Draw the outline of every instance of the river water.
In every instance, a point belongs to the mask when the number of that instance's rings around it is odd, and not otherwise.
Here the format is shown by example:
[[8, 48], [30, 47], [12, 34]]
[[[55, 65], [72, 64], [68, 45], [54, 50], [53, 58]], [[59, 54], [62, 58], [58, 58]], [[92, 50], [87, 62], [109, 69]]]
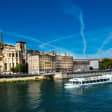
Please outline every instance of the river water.
[[64, 89], [64, 81], [28, 81], [30, 82], [26, 82], [6, 83], [1, 83], [0, 86], [0, 112], [112, 112], [112, 84], [105, 85], [101, 86], [97, 86], [85, 88], [69, 89]]

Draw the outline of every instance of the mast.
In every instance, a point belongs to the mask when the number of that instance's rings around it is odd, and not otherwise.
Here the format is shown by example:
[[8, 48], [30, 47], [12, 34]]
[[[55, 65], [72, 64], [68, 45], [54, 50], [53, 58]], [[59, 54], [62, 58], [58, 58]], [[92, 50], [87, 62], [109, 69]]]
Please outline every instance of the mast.
[[3, 32], [1, 32], [0, 43], [4, 42], [3, 41]]
[[3, 47], [3, 32], [0, 32], [0, 51]]

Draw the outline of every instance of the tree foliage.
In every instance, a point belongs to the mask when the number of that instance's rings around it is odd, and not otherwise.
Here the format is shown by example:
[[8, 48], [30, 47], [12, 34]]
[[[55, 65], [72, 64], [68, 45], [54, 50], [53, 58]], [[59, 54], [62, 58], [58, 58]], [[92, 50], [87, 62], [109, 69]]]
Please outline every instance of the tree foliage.
[[100, 63], [100, 69], [112, 69], [112, 59], [104, 58], [106, 59], [103, 59]]
[[11, 70], [13, 72], [17, 73], [18, 72], [23, 73], [27, 73], [28, 69], [27, 64], [17, 64], [16, 67], [12, 67]]

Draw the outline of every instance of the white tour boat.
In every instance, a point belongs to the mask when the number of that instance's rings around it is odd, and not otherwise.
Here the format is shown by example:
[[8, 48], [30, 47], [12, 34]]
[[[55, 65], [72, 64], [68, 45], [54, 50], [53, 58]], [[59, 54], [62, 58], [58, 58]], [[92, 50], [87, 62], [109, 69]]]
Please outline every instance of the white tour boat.
[[95, 76], [83, 78], [75, 78], [69, 79], [68, 83], [64, 84], [64, 87], [67, 88], [71, 88], [84, 87], [95, 85], [99, 85], [103, 84], [112, 83], [112, 75], [104, 75], [100, 76]]

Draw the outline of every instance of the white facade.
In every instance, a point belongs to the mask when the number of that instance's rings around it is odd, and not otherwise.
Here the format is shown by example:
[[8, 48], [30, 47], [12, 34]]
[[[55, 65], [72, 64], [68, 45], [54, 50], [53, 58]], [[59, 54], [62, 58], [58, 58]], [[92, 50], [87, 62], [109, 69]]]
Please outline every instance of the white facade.
[[29, 55], [28, 58], [28, 73], [31, 74], [39, 74], [39, 55]]
[[75, 59], [74, 62], [73, 70], [74, 72], [83, 71], [88, 71], [89, 69], [89, 61], [85, 59]]
[[89, 62], [89, 66], [93, 68], [94, 69], [99, 69], [99, 60], [90, 60]]

